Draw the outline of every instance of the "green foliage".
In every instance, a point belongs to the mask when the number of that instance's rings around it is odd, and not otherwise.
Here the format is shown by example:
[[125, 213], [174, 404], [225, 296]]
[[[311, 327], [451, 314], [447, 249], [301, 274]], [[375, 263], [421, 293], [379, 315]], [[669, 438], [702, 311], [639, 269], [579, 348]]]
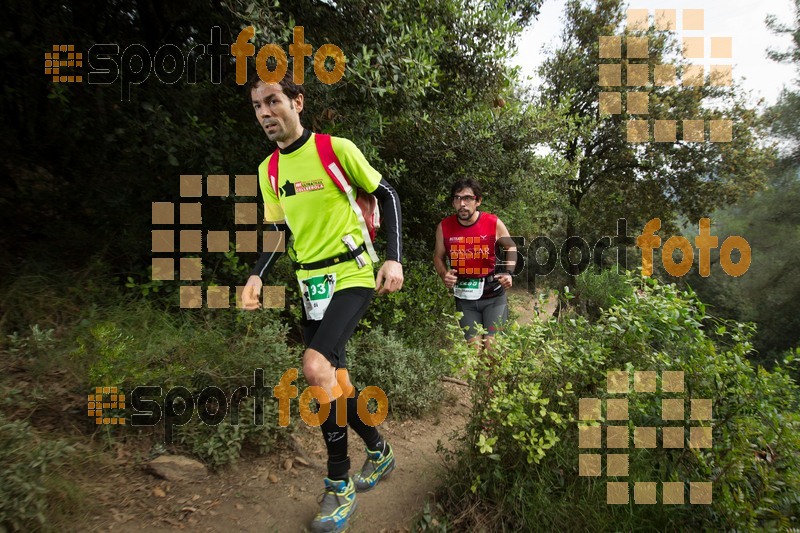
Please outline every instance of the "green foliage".
[[747, 240], [752, 249], [751, 262], [748, 272], [737, 278], [726, 276], [719, 265], [719, 249], [711, 250], [711, 276], [703, 278], [696, 274], [691, 277], [690, 282], [719, 315], [757, 324], [759, 328], [753, 342], [758, 353], [751, 356], [767, 366], [780, 359], [780, 353], [800, 344], [800, 302], [797, 297], [800, 292], [800, 278], [794, 273], [800, 260], [800, 249], [788, 244], [787, 236], [797, 235], [800, 230], [800, 215], [796, 207], [800, 199], [800, 180], [797, 176], [797, 167], [792, 164], [789, 168], [773, 172], [767, 189], [727, 209], [716, 212], [712, 217], [720, 245], [729, 235], [739, 235]]
[[388, 295], [376, 296], [370, 305], [363, 323], [368, 327], [380, 326], [381, 331], [393, 331], [409, 346], [435, 352], [449, 343], [444, 332], [447, 316], [453, 308], [453, 300], [436, 273], [431, 261], [408, 261], [403, 264], [404, 286], [402, 290]]
[[76, 488], [59, 478], [58, 469], [65, 464], [73, 449], [62, 440], [42, 440], [26, 421], [10, 421], [0, 412], [0, 527], [19, 531], [54, 528], [53, 520], [58, 513], [63, 513], [68, 504], [74, 507]]
[[435, 532], [446, 533], [448, 530], [448, 523], [441, 521], [444, 511], [443, 507], [438, 502], [432, 510], [430, 501], [426, 501], [423, 510], [412, 525], [412, 530], [414, 533], [423, 532]]
[[[800, 89], [796, 83], [783, 91], [777, 103], [769, 108], [765, 114], [772, 132], [780, 141], [780, 157], [777, 165], [770, 170], [766, 189], [750, 197], [743, 198], [734, 206], [715, 212], [711, 218], [716, 225], [720, 243], [729, 235], [740, 235], [748, 241], [752, 250], [752, 260], [749, 270], [739, 278], [712, 275], [708, 278], [693, 277], [692, 282], [705, 301], [714, 306], [716, 313], [741, 321], [753, 321], [759, 328], [753, 342], [758, 352], [750, 357], [768, 366], [781, 359], [781, 352], [800, 345], [800, 278], [795, 274], [800, 257], [799, 247], [791, 245], [800, 231], [800, 213], [797, 208], [800, 197], [800, 116]], [[773, 17], [769, 19], [768, 26], [776, 33], [792, 37], [792, 48], [786, 51], [773, 51], [770, 55], [772, 59], [793, 64], [796, 69], [800, 67], [800, 3], [795, 0], [794, 19], [791, 25], [783, 24]], [[717, 252], [712, 252], [712, 272], [719, 260]]]
[[[800, 128], [798, 124], [798, 110], [800, 110], [800, 89], [796, 79], [794, 85], [784, 89], [778, 102], [767, 111], [773, 133], [781, 138], [784, 149], [782, 155], [783, 161], [796, 169], [800, 161]], [[768, 16], [767, 21], [768, 28], [778, 35], [790, 37], [792, 45], [789, 50], [770, 50], [768, 54], [770, 58], [776, 61], [794, 65], [796, 72], [800, 71], [800, 2], [794, 0], [794, 11], [792, 23], [788, 24], [774, 16]]]
[[[597, 84], [597, 64], [610, 62], [599, 57], [599, 36], [621, 34], [626, 4], [621, 0], [600, 0], [593, 2], [570, 1], [566, 3], [562, 45], [552, 53], [539, 70], [545, 82], [540, 97], [542, 104], [557, 109], [564, 124], [562, 134], [550, 137], [546, 141], [556, 154], [574, 167], [575, 172], [565, 175], [569, 204], [567, 234], [593, 237], [613, 232], [616, 219], [625, 217], [631, 224], [657, 217], [670, 222], [679, 213], [695, 221], [718, 206], [733, 203], [743, 194], [754, 192], [762, 185], [774, 155], [763, 141], [767, 135], [753, 108], [745, 103], [740, 87], [719, 87], [707, 83], [702, 87], [653, 87], [649, 89], [648, 126], [652, 131], [654, 119], [680, 120], [684, 118], [703, 119], [729, 119], [733, 121], [733, 141], [724, 143], [628, 142], [626, 122], [637, 117], [624, 109], [620, 114], [600, 114], [598, 108], [599, 94], [605, 89]], [[680, 76], [685, 66], [679, 58], [680, 47], [669, 34], [651, 29], [639, 33], [648, 38], [648, 68], [652, 72], [655, 64], [675, 64]], [[617, 62], [623, 71], [629, 59], [621, 59]], [[626, 38], [638, 34], [625, 30]], [[681, 139], [682, 133], [679, 128], [676, 139]]]
[[[235, 463], [246, 446], [251, 446], [259, 453], [264, 454], [270, 451], [281, 432], [288, 430], [278, 425], [278, 415], [277, 402], [272, 398], [267, 398], [263, 405], [263, 423], [256, 423], [254, 419], [254, 398], [248, 398], [240, 403], [241, 407], [239, 414], [239, 424], [231, 424], [230, 411], [222, 422], [213, 426], [202, 423], [196, 419], [178, 429], [178, 441], [196, 456], [213, 466], [217, 467]], [[268, 386], [276, 386], [277, 380], [268, 382]]]
[[[285, 371], [300, 366], [298, 349], [287, 344], [288, 328], [278, 320], [278, 313], [271, 311], [255, 313], [210, 313], [198, 317], [190, 313], [173, 316], [166, 314], [151, 302], [141, 300], [109, 311], [83, 327], [77, 335], [77, 347], [72, 358], [76, 374], [82, 378], [87, 389], [97, 386], [117, 386], [127, 393], [139, 385], [161, 386], [164, 396], [173, 386], [187, 387], [195, 397], [207, 386], [218, 386], [230, 400], [233, 391], [240, 387], [252, 385], [256, 368], [264, 369], [264, 386], [275, 386]], [[262, 451], [269, 449], [283, 430], [277, 424], [277, 407], [272, 397], [264, 399], [264, 424], [254, 425], [252, 399], [242, 402], [239, 425], [232, 425], [229, 415], [217, 426], [206, 426], [196, 413], [185, 426], [177, 426], [174, 431], [181, 445], [213, 466], [228, 464], [238, 458], [243, 446], [251, 445]], [[112, 428], [118, 434], [128, 431], [127, 426]], [[155, 430], [155, 438], [160, 438], [161, 430]]]
[[[752, 331], [741, 324], [718, 321], [711, 332], [703, 324], [714, 321], [694, 295], [651, 280], [628, 279], [632, 291], [603, 312], [595, 323], [571, 313], [550, 321], [512, 327], [496, 341], [491, 357], [477, 358], [465, 352], [474, 381], [472, 415], [460, 449], [452, 455], [446, 500], [466, 512], [449, 517], [465, 529], [480, 527], [493, 530], [630, 530], [648, 523], [665, 530], [747, 530], [758, 529], [777, 530], [798, 526], [800, 503], [796, 489], [800, 480], [800, 389], [781, 367], [772, 372], [755, 368], [747, 361]], [[685, 377], [685, 398], [708, 398], [713, 400], [713, 422], [689, 421], [689, 404], [686, 400], [686, 426], [712, 426], [712, 449], [631, 449], [628, 481], [713, 481], [713, 505], [654, 506], [606, 504], [605, 483], [578, 475], [579, 454], [592, 452], [578, 448], [577, 414], [579, 398], [606, 398], [606, 372], [610, 370], [681, 370]], [[661, 400], [674, 394], [630, 392], [628, 428], [661, 426]]]
[[[253, 314], [248, 313], [239, 316], [239, 326], [245, 329], [244, 337], [233, 345], [231, 355], [237, 359], [194, 379], [195, 389], [198, 394], [203, 386], [215, 385], [225, 391], [230, 404], [233, 391], [238, 387], [252, 385], [256, 368], [264, 369], [264, 386], [275, 387], [285, 371], [301, 366], [298, 349], [288, 347], [286, 343], [287, 329], [285, 325], [276, 321], [274, 313]], [[256, 422], [254, 418], [254, 398], [248, 398], [240, 403], [239, 424], [232, 424], [230, 406], [226, 418], [217, 426], [210, 426], [203, 423], [196, 417], [179, 430], [179, 440], [196, 455], [215, 467], [236, 462], [245, 446], [253, 446], [258, 453], [265, 453], [270, 450], [277, 438], [289, 429], [278, 426], [278, 415], [277, 400], [268, 396], [263, 403], [263, 421]], [[297, 383], [297, 387], [302, 391], [304, 385]], [[224, 378], [219, 372], [225, 372]]]
[[590, 269], [576, 277], [576, 295], [583, 314], [595, 318], [599, 316], [602, 310], [606, 310], [623, 299], [632, 295], [633, 289], [624, 276], [617, 273], [610, 269], [598, 270]]
[[432, 356], [430, 351], [408, 347], [400, 337], [392, 332], [385, 334], [379, 331], [374, 330], [355, 337], [349, 345], [348, 358], [351, 363], [354, 382], [361, 389], [367, 386], [378, 386], [385, 392], [389, 400], [390, 413], [395, 417], [402, 418], [419, 416], [437, 405], [441, 399], [443, 391], [439, 379], [445, 373], [445, 363], [443, 359]]
[[[2, 314], [0, 318], [0, 329], [4, 339], [11, 339], [15, 334], [20, 341], [27, 337], [36, 344], [45, 339], [35, 334], [31, 336], [20, 333], [36, 327], [50, 340], [58, 338], [63, 330], [71, 327], [80, 322], [83, 315], [91, 313], [93, 309], [108, 302], [114, 302], [123, 299], [115, 279], [109, 275], [108, 266], [92, 258], [87, 265], [78, 270], [58, 270], [56, 274], [46, 271], [46, 264], [40, 265], [21, 275], [2, 279], [0, 283], [0, 302], [2, 302]], [[42, 356], [48, 351], [46, 346], [42, 346], [37, 355]], [[46, 332], [52, 329], [52, 336]]]
[[54, 329], [41, 329], [38, 324], [35, 324], [30, 327], [31, 334], [22, 336], [17, 332], [7, 336], [8, 340], [8, 351], [13, 354], [20, 354], [32, 359], [35, 359], [43, 355], [54, 347], [56, 342], [54, 338]]

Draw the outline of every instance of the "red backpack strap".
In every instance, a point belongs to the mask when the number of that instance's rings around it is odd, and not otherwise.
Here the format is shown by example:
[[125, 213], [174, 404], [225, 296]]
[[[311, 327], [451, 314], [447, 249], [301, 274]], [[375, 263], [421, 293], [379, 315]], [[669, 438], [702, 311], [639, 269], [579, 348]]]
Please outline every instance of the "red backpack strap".
[[[339, 189], [344, 193], [350, 184], [349, 178], [332, 147], [331, 136], [326, 134], [314, 134], [317, 150], [322, 164], [325, 170]], [[334, 165], [339, 170], [338, 175], [330, 165]]]
[[373, 262], [378, 262], [378, 257], [372, 245], [374, 234], [374, 228], [380, 224], [369, 224], [366, 219], [371, 215], [379, 219], [377, 209], [377, 199], [370, 195], [370, 201], [374, 205], [365, 218], [363, 207], [358, 203], [356, 190], [351, 185], [350, 180], [334, 151], [332, 147], [331, 136], [326, 134], [315, 134], [315, 143], [322, 165], [336, 186], [346, 195], [351, 206], [357, 217], [367, 251]]
[[270, 181], [273, 191], [275, 192], [276, 198], [280, 199], [279, 195], [278, 184], [278, 169], [279, 149], [276, 149], [273, 153], [269, 160], [268, 165], [268, 177]]

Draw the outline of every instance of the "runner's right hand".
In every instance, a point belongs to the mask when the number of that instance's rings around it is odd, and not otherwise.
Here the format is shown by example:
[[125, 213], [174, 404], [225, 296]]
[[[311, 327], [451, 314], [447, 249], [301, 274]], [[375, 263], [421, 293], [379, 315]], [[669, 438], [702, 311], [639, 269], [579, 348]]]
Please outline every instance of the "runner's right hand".
[[451, 269], [445, 273], [442, 279], [445, 285], [448, 289], [452, 289], [455, 285], [457, 281], [457, 269]]
[[242, 308], [246, 310], [255, 310], [261, 308], [260, 296], [263, 283], [260, 277], [256, 275], [251, 275], [248, 279], [242, 293]]

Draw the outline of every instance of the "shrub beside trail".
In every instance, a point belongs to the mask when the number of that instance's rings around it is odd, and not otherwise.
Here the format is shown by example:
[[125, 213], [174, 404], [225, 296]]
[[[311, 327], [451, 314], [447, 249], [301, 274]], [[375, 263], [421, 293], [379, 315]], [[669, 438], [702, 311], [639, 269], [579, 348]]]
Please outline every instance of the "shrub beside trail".
[[[472, 375], [474, 413], [460, 442], [445, 453], [451, 470], [439, 506], [450, 511], [441, 520], [457, 529], [578, 531], [654, 529], [775, 530], [797, 527], [800, 522], [800, 391], [784, 366], [771, 372], [755, 367], [746, 359], [751, 350], [751, 326], [713, 319], [693, 294], [651, 279], [622, 278], [629, 289], [618, 291], [619, 299], [609, 299], [594, 311], [596, 320], [565, 312], [559, 319], [513, 327], [499, 338], [491, 357], [479, 358], [455, 344]], [[634, 448], [634, 427], [711, 427], [712, 447], [690, 448], [687, 428], [683, 448], [663, 448], [661, 429], [656, 429], [656, 448]], [[579, 424], [627, 426], [629, 449], [579, 449]], [[712, 481], [713, 497], [711, 505], [690, 505], [688, 489], [684, 505], [662, 505], [661, 482]], [[609, 398], [628, 398], [628, 420], [579, 422], [579, 398], [598, 398], [605, 407]], [[600, 477], [578, 476], [580, 454], [629, 454], [628, 477], [607, 477], [607, 457], [602, 457]], [[655, 392], [634, 392], [634, 371], [683, 371], [684, 393], [663, 392], [661, 377]], [[607, 505], [606, 481], [627, 481], [631, 490], [629, 505]], [[634, 481], [657, 482], [658, 505], [634, 505]], [[628, 395], [607, 393], [607, 371], [626, 371], [631, 382]], [[662, 421], [662, 399], [683, 398], [684, 414], [679, 420]], [[691, 420], [692, 399], [712, 399], [712, 421]], [[607, 431], [600, 433], [605, 447]]]

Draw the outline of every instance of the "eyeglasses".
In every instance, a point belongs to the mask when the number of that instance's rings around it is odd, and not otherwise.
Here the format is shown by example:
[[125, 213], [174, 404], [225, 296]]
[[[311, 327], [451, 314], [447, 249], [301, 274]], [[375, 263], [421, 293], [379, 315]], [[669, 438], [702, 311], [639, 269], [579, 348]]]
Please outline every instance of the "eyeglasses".
[[463, 195], [465, 196], [454, 195], [453, 197], [453, 201], [457, 203], [463, 201], [470, 203], [476, 200], [476, 196], [472, 195]]

